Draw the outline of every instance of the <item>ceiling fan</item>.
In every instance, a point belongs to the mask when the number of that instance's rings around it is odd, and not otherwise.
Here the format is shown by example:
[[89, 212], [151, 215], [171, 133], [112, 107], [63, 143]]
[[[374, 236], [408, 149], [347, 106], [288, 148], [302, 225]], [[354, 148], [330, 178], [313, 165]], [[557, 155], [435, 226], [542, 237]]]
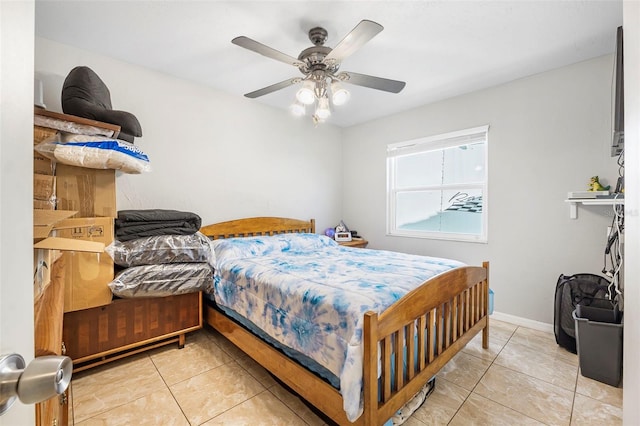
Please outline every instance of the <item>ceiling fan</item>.
[[233, 38], [232, 43], [265, 56], [297, 67], [303, 76], [288, 79], [249, 93], [244, 95], [249, 98], [256, 98], [299, 83], [303, 84], [296, 94], [296, 101], [291, 107], [291, 111], [296, 115], [305, 115], [305, 105], [318, 104], [312, 117], [315, 123], [325, 121], [331, 113], [330, 106], [344, 104], [349, 98], [349, 92], [342, 87], [341, 83], [347, 83], [398, 94], [405, 86], [405, 82], [346, 71], [338, 72], [341, 62], [356, 51], [384, 29], [381, 25], [369, 20], [363, 20], [332, 49], [324, 45], [327, 39], [328, 32], [323, 27], [313, 27], [308, 34], [309, 38], [314, 45], [302, 51], [297, 59], [256, 41], [244, 36]]

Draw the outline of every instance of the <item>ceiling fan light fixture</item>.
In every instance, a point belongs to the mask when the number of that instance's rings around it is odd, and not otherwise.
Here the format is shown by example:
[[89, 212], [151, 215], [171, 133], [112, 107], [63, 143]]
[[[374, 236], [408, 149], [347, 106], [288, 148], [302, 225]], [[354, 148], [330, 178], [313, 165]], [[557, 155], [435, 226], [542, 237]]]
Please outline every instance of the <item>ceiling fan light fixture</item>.
[[331, 83], [332, 99], [334, 105], [339, 106], [344, 104], [348, 101], [350, 97], [350, 93], [342, 86], [340, 82], [336, 81]]
[[293, 115], [297, 117], [304, 116], [305, 114], [305, 105], [302, 103], [296, 100], [290, 107], [290, 111]]
[[323, 121], [327, 119], [331, 114], [329, 103], [329, 99], [326, 97], [322, 97], [324, 98], [320, 98], [318, 102], [318, 106], [315, 112], [315, 114], [319, 119]]
[[305, 105], [309, 105], [313, 104], [315, 100], [314, 87], [313, 81], [306, 80], [296, 94], [296, 99], [300, 102]]

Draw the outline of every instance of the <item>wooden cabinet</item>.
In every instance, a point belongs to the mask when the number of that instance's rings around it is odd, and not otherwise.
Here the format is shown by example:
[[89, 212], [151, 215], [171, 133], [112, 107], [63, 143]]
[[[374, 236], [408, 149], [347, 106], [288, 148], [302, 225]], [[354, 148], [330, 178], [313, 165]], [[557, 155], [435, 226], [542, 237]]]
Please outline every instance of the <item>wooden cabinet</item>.
[[364, 248], [368, 245], [368, 241], [361, 238], [355, 238], [350, 241], [340, 242], [339, 243], [340, 245], [345, 246], [359, 248]]
[[186, 333], [202, 328], [202, 293], [190, 293], [165, 297], [122, 299], [117, 299], [108, 305], [64, 313], [63, 337], [67, 351], [67, 356], [72, 358], [75, 372], [99, 365], [157, 347], [177, 342], [180, 347], [184, 346]]

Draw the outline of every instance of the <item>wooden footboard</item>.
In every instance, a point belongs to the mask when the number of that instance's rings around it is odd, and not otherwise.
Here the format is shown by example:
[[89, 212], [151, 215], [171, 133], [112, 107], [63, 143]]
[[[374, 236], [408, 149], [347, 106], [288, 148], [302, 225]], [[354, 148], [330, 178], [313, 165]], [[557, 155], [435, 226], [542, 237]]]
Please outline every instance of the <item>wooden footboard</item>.
[[[417, 393], [426, 382], [433, 376], [479, 332], [483, 331], [483, 348], [488, 348], [488, 333], [489, 329], [488, 314], [488, 261], [481, 267], [467, 267], [454, 269], [430, 280], [404, 297], [379, 315], [372, 312], [365, 313], [364, 332], [364, 425], [381, 425]], [[381, 359], [380, 383], [378, 379], [378, 355]], [[378, 382], [382, 389], [378, 391]]]

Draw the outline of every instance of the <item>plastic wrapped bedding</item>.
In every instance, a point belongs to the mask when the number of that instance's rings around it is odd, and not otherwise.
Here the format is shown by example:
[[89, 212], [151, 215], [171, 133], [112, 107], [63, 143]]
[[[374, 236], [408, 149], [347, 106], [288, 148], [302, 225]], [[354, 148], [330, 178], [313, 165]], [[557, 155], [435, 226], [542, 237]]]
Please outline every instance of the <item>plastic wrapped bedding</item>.
[[162, 297], [200, 291], [211, 292], [213, 288], [213, 268], [207, 263], [171, 263], [167, 264], [144, 265], [127, 268], [121, 271], [109, 285], [114, 295], [123, 298], [150, 297]]
[[137, 174], [151, 170], [149, 157], [133, 144], [121, 140], [99, 136], [78, 135], [60, 132], [55, 135], [46, 139], [35, 147], [35, 150], [50, 159], [68, 165], [97, 169], [111, 169], [120, 170], [125, 173]]
[[140, 238], [122, 242], [115, 239], [105, 250], [117, 265], [125, 267], [171, 263], [191, 263], [206, 262], [213, 266], [215, 262], [211, 241], [200, 232], [189, 235], [163, 235]]

